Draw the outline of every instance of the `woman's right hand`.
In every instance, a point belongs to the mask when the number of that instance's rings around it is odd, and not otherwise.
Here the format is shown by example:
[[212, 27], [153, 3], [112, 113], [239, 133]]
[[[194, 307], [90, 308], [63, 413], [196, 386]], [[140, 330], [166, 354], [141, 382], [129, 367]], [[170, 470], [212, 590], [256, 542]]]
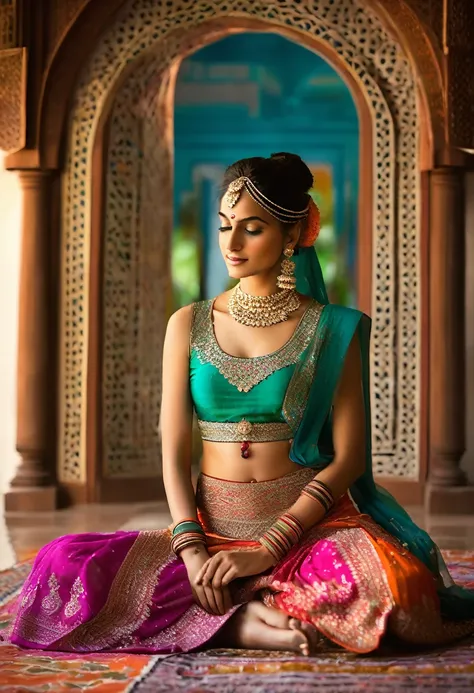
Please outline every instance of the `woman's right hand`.
[[183, 549], [180, 554], [186, 567], [189, 580], [195, 599], [200, 606], [209, 613], [219, 615], [223, 615], [231, 609], [232, 605], [232, 600], [230, 594], [229, 586], [214, 587], [210, 584], [205, 586], [201, 584], [196, 584], [196, 578], [204, 564], [208, 561], [210, 557], [204, 544], [197, 544]]

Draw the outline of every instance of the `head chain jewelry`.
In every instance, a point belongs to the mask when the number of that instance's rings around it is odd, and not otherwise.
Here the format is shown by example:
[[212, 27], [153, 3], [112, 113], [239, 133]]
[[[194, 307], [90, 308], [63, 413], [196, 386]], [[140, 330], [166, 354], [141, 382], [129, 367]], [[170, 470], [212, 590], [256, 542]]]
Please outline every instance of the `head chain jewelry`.
[[308, 222], [305, 230], [300, 237], [298, 245], [302, 247], [308, 247], [313, 245], [316, 240], [320, 230], [320, 212], [314, 200], [310, 199], [306, 207], [302, 210], [298, 211], [290, 210], [279, 205], [267, 198], [257, 187], [250, 178], [243, 176], [231, 182], [226, 192], [223, 197], [223, 201], [231, 208], [235, 206], [238, 201], [244, 188], [248, 192], [252, 199], [276, 219], [284, 223], [295, 223], [300, 220], [307, 218]]

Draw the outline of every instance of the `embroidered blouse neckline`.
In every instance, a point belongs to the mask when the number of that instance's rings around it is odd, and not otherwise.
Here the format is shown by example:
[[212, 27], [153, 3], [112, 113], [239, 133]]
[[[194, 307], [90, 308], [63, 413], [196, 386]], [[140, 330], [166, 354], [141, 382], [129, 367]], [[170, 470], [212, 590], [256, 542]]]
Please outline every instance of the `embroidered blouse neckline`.
[[215, 336], [212, 318], [214, 300], [203, 301], [194, 304], [193, 321], [191, 333], [191, 348], [201, 363], [213, 365], [227, 381], [241, 392], [248, 392], [255, 386], [275, 372], [297, 362], [310, 343], [317, 327], [323, 306], [313, 299], [308, 305], [292, 335], [280, 348], [270, 353], [255, 357], [242, 357], [230, 355], [221, 349]]
[[210, 299], [209, 316], [210, 334], [216, 348], [225, 358], [239, 361], [248, 362], [262, 360], [275, 357], [290, 348], [291, 348], [293, 341], [296, 339], [301, 328], [304, 320], [307, 315], [309, 310], [314, 303], [314, 299], [310, 301], [300, 318], [292, 334], [286, 342], [282, 346], [275, 350], [266, 354], [252, 357], [238, 356], [233, 355], [223, 350], [218, 341], [215, 333], [213, 312], [214, 308], [215, 299]]

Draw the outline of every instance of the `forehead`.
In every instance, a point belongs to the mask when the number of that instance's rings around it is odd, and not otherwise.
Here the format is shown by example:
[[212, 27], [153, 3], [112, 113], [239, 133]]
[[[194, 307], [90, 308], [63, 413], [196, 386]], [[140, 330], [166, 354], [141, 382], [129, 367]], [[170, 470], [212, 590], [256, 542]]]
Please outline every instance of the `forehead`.
[[272, 215], [271, 215], [257, 203], [252, 198], [244, 188], [235, 206], [231, 207], [225, 202], [224, 198], [221, 199], [220, 208], [220, 212], [225, 215], [230, 220], [234, 214], [236, 219], [254, 216], [258, 216], [266, 221], [270, 224], [276, 221]]

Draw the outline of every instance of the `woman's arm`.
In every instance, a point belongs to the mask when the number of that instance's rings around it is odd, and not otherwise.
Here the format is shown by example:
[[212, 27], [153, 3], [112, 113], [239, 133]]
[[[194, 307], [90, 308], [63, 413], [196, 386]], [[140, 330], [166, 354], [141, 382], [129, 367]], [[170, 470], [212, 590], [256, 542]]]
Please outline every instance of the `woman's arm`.
[[[333, 422], [333, 439], [335, 454], [332, 462], [314, 477], [318, 480], [324, 482], [331, 490], [336, 500], [347, 491], [352, 484], [364, 473], [366, 461], [366, 447], [365, 434], [366, 426], [364, 397], [363, 393], [361, 357], [358, 337], [355, 335], [350, 344], [334, 399]], [[301, 495], [288, 512], [295, 516], [306, 529], [318, 523], [326, 513], [320, 504], [305, 495]]]
[[[192, 447], [192, 402], [189, 385], [189, 341], [192, 317], [192, 305], [182, 308], [172, 315], [168, 323], [164, 343], [162, 381], [162, 399], [160, 421], [160, 429], [162, 444], [163, 476], [167, 499], [174, 524], [186, 518], [198, 519], [195, 496], [191, 475]], [[205, 544], [198, 543], [184, 548], [179, 554], [185, 564], [192, 589], [197, 602], [208, 612], [216, 614], [224, 614], [231, 608], [232, 604], [228, 587], [213, 587], [196, 584], [196, 576], [209, 557]]]
[[189, 386], [189, 353], [188, 348], [193, 306], [185, 306], [171, 316], [168, 323], [164, 342], [162, 380], [162, 397], [160, 421], [160, 430], [162, 445], [163, 475], [166, 495], [174, 523], [186, 518], [197, 518], [195, 496], [191, 476], [192, 418], [192, 403]]

